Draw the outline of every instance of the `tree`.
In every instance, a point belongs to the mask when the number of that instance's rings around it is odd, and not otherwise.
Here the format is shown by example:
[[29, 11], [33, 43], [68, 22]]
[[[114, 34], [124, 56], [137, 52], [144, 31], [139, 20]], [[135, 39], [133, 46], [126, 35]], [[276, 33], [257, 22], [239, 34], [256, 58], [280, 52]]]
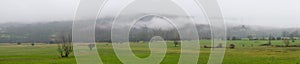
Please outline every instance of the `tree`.
[[289, 32], [285, 31], [282, 32], [282, 37], [288, 37], [289, 36]]
[[237, 38], [238, 37], [234, 36], [233, 35], [232, 40], [237, 40]]
[[17, 42], [17, 45], [21, 45], [21, 42]]
[[177, 47], [179, 45], [179, 41], [177, 40], [175, 40], [174, 43], [174, 47]]
[[299, 35], [298, 29], [297, 31], [296, 29], [293, 33], [295, 37], [298, 37]]
[[179, 43], [180, 37], [181, 36], [177, 33], [175, 33], [174, 45], [176, 48], [178, 44], [179, 46], [180, 41]]
[[[91, 51], [96, 45], [94, 44], [89, 44], [88, 46]], [[108, 46], [108, 45], [107, 44], [107, 46]]]
[[282, 40], [282, 38], [281, 37], [277, 37], [276, 40]]
[[287, 48], [289, 45], [289, 39], [284, 39], [283, 41]]
[[215, 47], [218, 48], [223, 48], [223, 47], [222, 43], [220, 43]]
[[34, 44], [36, 43], [31, 43], [32, 46], [36, 45]]
[[291, 34], [290, 39], [293, 41], [291, 42], [295, 42], [294, 36], [295, 35]]
[[66, 34], [62, 34], [61, 37], [60, 36], [58, 40], [57, 38], [58, 42], [57, 41], [58, 45], [58, 52], [59, 52], [61, 57], [69, 57], [69, 56], [73, 51], [73, 47], [72, 43], [71, 39], [72, 41], [71, 34], [67, 34], [66, 36]]
[[230, 36], [227, 36], [227, 40], [231, 40]]
[[235, 47], [235, 45], [234, 44], [230, 44], [230, 49], [234, 49]]
[[253, 40], [254, 36], [253, 38], [253, 35], [249, 35], [246, 37], [250, 40]]
[[142, 31], [138, 34], [137, 39], [138, 37], [140, 41], [144, 41], [145, 42], [150, 40], [150, 38], [149, 34], [150, 30], [149, 31], [150, 28], [146, 25], [142, 26], [141, 29]]
[[268, 41], [268, 45], [271, 45], [272, 41], [271, 43], [272, 37], [271, 33], [270, 35], [269, 33]]
[[295, 31], [290, 34], [290, 39], [293, 41], [291, 42], [295, 42], [295, 41], [294, 37], [298, 35], [298, 31]]
[[276, 38], [275, 37], [271, 37], [272, 40], [276, 40]]

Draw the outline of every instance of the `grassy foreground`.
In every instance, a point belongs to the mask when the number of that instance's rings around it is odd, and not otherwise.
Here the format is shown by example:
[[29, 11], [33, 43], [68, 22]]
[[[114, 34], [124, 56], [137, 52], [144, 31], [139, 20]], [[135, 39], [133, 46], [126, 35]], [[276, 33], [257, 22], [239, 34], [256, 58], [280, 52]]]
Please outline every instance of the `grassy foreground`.
[[[228, 41], [227, 45], [231, 44], [235, 44], [236, 45], [236, 49], [226, 49], [226, 52], [223, 64], [300, 64], [300, 47], [273, 47], [259, 46], [260, 44], [264, 44], [268, 42], [266, 41]], [[68, 58], [60, 58], [58, 54], [56, 45], [44, 44], [37, 44], [36, 46], [32, 46], [28, 44], [17, 45], [15, 44], [0, 44], [0, 64], [76, 64], [76, 60], [75, 60], [74, 56], [72, 56]], [[97, 46], [99, 54], [104, 64], [122, 64], [115, 55], [111, 44], [107, 43], [98, 43]], [[168, 42], [168, 50], [166, 56], [162, 62], [160, 63], [163, 64], [177, 64], [180, 53], [180, 47], [174, 47], [172, 43]], [[133, 52], [139, 57], [144, 58], [148, 56], [150, 52], [148, 48], [148, 44], [146, 43], [133, 43], [131, 44]], [[201, 47], [199, 60], [198, 63], [201, 64], [206, 64], [209, 58], [210, 50], [210, 49]], [[206, 40], [200, 42], [201, 46], [206, 45], [210, 45], [210, 41]], [[281, 41], [273, 41], [273, 43], [271, 44], [278, 45], [283, 45], [285, 44]], [[296, 41], [295, 43], [289, 43], [292, 45], [296, 44], [300, 44], [300, 42]]]

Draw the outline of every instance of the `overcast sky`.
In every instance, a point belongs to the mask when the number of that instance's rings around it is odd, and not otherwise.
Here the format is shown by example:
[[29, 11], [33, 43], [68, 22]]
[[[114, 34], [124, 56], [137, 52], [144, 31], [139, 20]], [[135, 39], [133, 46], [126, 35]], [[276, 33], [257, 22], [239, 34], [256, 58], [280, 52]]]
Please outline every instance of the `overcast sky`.
[[[224, 17], [229, 18], [227, 21], [228, 23], [241, 24], [254, 25], [258, 25], [276, 27], [300, 27], [300, 1], [298, 0], [219, 0], [219, 3], [222, 9], [222, 11], [224, 15]], [[79, 0], [0, 0], [0, 23], [9, 22], [38, 22], [55, 21], [59, 21], [72, 20], [73, 19], [76, 7], [78, 4]], [[107, 11], [115, 12], [114, 11], [114, 9], [119, 9], [117, 8], [121, 5], [119, 4], [126, 1], [124, 0], [110, 0], [110, 1], [107, 7], [106, 5]], [[178, 0], [183, 2], [184, 3], [191, 3], [189, 2], [193, 0]], [[196, 11], [200, 9], [195, 9]]]
[[0, 22], [34, 22], [53, 21], [68, 20], [72, 19], [75, 11], [76, 5], [77, 7], [78, 0], [0, 0]]

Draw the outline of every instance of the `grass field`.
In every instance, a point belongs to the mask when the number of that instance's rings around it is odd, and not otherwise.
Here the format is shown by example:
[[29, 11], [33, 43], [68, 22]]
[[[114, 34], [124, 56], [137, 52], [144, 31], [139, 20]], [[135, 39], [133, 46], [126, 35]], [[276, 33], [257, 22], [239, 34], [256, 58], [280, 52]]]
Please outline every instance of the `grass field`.
[[[223, 64], [300, 64], [300, 47], [277, 47], [259, 46], [260, 44], [264, 44], [268, 42], [266, 41], [260, 40], [262, 41], [228, 41], [227, 45], [231, 44], [235, 44], [237, 48], [233, 49], [226, 49], [226, 52]], [[37, 44], [36, 46], [32, 46], [29, 44], [15, 45], [17, 44], [0, 44], [0, 64], [76, 64], [76, 61], [73, 55], [71, 57], [67, 58], [60, 58], [58, 54], [56, 45], [54, 44]], [[97, 43], [97, 46], [99, 54], [104, 64], [121, 64], [121, 63], [115, 55], [111, 44], [107, 43]], [[162, 64], [177, 64], [180, 53], [180, 47], [174, 47], [172, 43], [168, 42], [168, 50], [165, 58], [164, 59], [161, 63]], [[133, 43], [131, 44], [133, 52], [138, 56], [142, 58], [149, 56], [150, 51], [149, 51], [147, 43]], [[201, 64], [206, 64], [208, 60], [210, 52], [210, 49], [201, 47], [199, 60], [198, 63]], [[206, 45], [210, 45], [210, 41], [208, 40], [203, 40], [200, 42], [201, 46]], [[278, 41], [273, 41], [273, 43], [271, 44], [278, 45], [283, 45], [285, 44], [281, 41], [277, 40]], [[296, 41], [295, 43], [290, 43], [291, 45], [296, 44], [300, 44], [300, 42]], [[244, 47], [242, 46], [245, 45]]]

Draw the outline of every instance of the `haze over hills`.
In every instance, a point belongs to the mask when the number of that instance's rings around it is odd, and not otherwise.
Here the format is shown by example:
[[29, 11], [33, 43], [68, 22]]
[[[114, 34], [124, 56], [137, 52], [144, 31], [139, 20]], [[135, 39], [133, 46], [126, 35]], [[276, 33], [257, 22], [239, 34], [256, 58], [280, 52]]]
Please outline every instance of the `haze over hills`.
[[[72, 21], [67, 21], [63, 22], [50, 22], [28, 23], [4, 23], [0, 24], [0, 42], [6, 42], [4, 43], [11, 42], [42, 42], [46, 43], [51, 41], [51, 35], [59, 35], [63, 32], [71, 32], [72, 26]], [[168, 40], [171, 40], [176, 39], [176, 35], [174, 35], [178, 32], [176, 31], [175, 27], [170, 24], [161, 22], [162, 23], [152, 23], [150, 22], [164, 21], [158, 19], [152, 18], [148, 17], [150, 18], [144, 18], [143, 21], [148, 21], [146, 22], [141, 22], [137, 23], [131, 31], [130, 34], [130, 40], [146, 40], [151, 38], [151, 36], [160, 36]], [[227, 27], [227, 36], [231, 38], [232, 37], [246, 38], [250, 35], [257, 38], [268, 37], [271, 33], [273, 37], [281, 37], [283, 36], [283, 32], [287, 32], [289, 33], [294, 32], [300, 30], [300, 28], [282, 28], [266, 27], [262, 26], [242, 25], [232, 25], [228, 24]], [[103, 20], [97, 22], [96, 27], [96, 41], [110, 41], [111, 28], [112, 24], [111, 22], [107, 22], [113, 20], [108, 18], [107, 18], [105, 19], [101, 19]], [[208, 24], [196, 24], [196, 27], [198, 31], [198, 33], [201, 39], [210, 39], [211, 36], [210, 27]], [[188, 24], [182, 24], [182, 26], [178, 26], [179, 30], [193, 30], [190, 28], [184, 26], [190, 25], [191, 24], [186, 23]], [[147, 31], [149, 32], [144, 32]]]

